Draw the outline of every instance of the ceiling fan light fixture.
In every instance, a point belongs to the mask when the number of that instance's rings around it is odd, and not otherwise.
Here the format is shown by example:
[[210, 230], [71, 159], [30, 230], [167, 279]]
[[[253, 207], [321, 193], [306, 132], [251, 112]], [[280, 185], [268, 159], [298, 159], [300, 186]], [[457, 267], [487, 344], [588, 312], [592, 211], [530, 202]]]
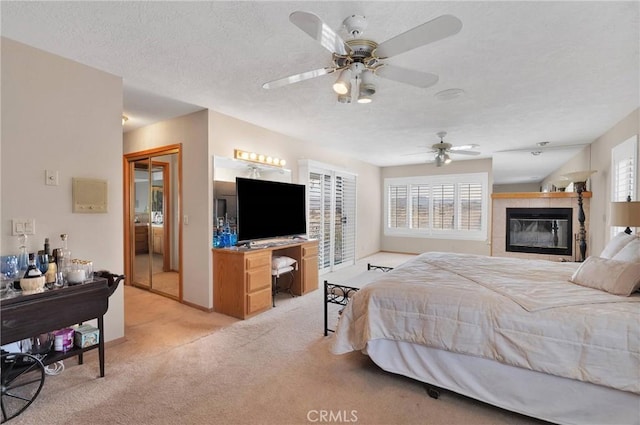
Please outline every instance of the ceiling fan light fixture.
[[437, 154], [435, 160], [435, 162], [437, 167], [441, 167], [443, 165], [443, 161], [442, 154]]
[[359, 92], [360, 96], [365, 96], [363, 95], [371, 96], [376, 93], [376, 88], [374, 80], [374, 73], [368, 70], [364, 70], [361, 74], [361, 82], [359, 88]]
[[449, 164], [453, 161], [452, 160], [449, 155], [445, 153], [443, 156], [443, 161], [445, 165]]
[[373, 98], [369, 95], [361, 92], [358, 98], [357, 102], [361, 104], [368, 104], [372, 102]]
[[336, 81], [333, 85], [333, 89], [336, 93], [340, 95], [344, 95], [349, 93], [351, 89], [351, 70], [345, 68], [340, 74], [340, 75]]
[[351, 98], [350, 94], [341, 94], [343, 95], [338, 95], [337, 99], [338, 103], [345, 104], [347, 104], [351, 103]]

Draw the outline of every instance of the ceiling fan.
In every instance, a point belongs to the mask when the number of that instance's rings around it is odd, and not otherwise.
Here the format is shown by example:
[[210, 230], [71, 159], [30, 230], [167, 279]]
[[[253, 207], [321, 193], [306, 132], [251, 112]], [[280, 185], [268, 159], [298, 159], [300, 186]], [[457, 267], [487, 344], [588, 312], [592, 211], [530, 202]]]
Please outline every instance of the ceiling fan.
[[438, 82], [438, 75], [387, 64], [386, 59], [456, 34], [462, 29], [462, 22], [456, 17], [449, 15], [443, 15], [407, 31], [379, 44], [371, 40], [360, 38], [367, 25], [366, 17], [358, 15], [351, 15], [344, 20], [343, 25], [351, 39], [345, 41], [316, 15], [310, 12], [296, 11], [289, 16], [290, 21], [332, 53], [332, 65], [286, 77], [262, 84], [264, 89], [272, 89], [340, 71], [339, 77], [332, 87], [338, 95], [338, 103], [349, 103], [355, 101], [362, 103], [370, 103], [376, 90], [375, 78], [380, 77], [426, 89]]
[[447, 133], [443, 131], [437, 133], [437, 135], [440, 139], [440, 142], [433, 145], [431, 153], [436, 153], [435, 162], [438, 167], [449, 164], [452, 160], [449, 154], [479, 155], [480, 152], [468, 150], [479, 147], [477, 144], [471, 144], [455, 146], [449, 143], [445, 143], [443, 140]]

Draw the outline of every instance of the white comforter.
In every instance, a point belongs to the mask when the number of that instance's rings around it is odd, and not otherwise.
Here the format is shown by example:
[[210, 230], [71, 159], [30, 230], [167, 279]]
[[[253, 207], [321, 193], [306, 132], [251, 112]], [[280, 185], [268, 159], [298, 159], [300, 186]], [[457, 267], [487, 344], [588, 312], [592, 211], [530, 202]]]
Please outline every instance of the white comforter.
[[366, 350], [367, 341], [381, 338], [415, 343], [446, 350], [495, 360], [502, 363], [640, 394], [640, 294], [622, 297], [572, 284], [568, 280], [578, 264], [446, 253], [425, 253], [388, 273], [380, 273], [379, 277], [358, 292], [344, 310], [337, 329], [333, 352], [338, 354], [356, 350]]

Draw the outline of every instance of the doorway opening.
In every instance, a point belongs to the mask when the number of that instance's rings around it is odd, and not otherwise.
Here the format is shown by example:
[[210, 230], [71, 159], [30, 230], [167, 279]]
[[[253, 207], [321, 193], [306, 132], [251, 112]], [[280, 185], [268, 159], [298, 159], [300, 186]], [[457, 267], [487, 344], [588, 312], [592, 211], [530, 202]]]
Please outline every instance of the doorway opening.
[[181, 190], [182, 185], [181, 158], [181, 145], [177, 144], [124, 155], [125, 267], [128, 283], [135, 286], [182, 302], [182, 267]]

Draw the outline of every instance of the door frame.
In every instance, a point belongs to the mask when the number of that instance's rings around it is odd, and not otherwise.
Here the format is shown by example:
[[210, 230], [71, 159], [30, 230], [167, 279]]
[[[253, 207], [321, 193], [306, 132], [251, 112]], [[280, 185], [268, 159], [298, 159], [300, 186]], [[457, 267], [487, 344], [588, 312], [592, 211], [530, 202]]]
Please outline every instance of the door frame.
[[[177, 220], [178, 230], [178, 301], [182, 302], [183, 298], [182, 272], [183, 268], [183, 246], [182, 205], [182, 144], [179, 143], [136, 152], [129, 153], [123, 155], [123, 202], [124, 254], [125, 276], [133, 276], [133, 263], [135, 248], [134, 214], [131, 212], [132, 205], [135, 205], [134, 194], [132, 188], [135, 183], [135, 175], [132, 176], [131, 169], [131, 163], [138, 160], [157, 156], [177, 154], [177, 175], [178, 186], [177, 190], [178, 214]], [[170, 229], [164, 233], [164, 247], [169, 246], [170, 233]], [[164, 262], [170, 261], [170, 255], [166, 255]], [[166, 171], [164, 175], [165, 184], [168, 184]], [[172, 249], [169, 247], [169, 254]], [[172, 217], [170, 213], [168, 217]]]

